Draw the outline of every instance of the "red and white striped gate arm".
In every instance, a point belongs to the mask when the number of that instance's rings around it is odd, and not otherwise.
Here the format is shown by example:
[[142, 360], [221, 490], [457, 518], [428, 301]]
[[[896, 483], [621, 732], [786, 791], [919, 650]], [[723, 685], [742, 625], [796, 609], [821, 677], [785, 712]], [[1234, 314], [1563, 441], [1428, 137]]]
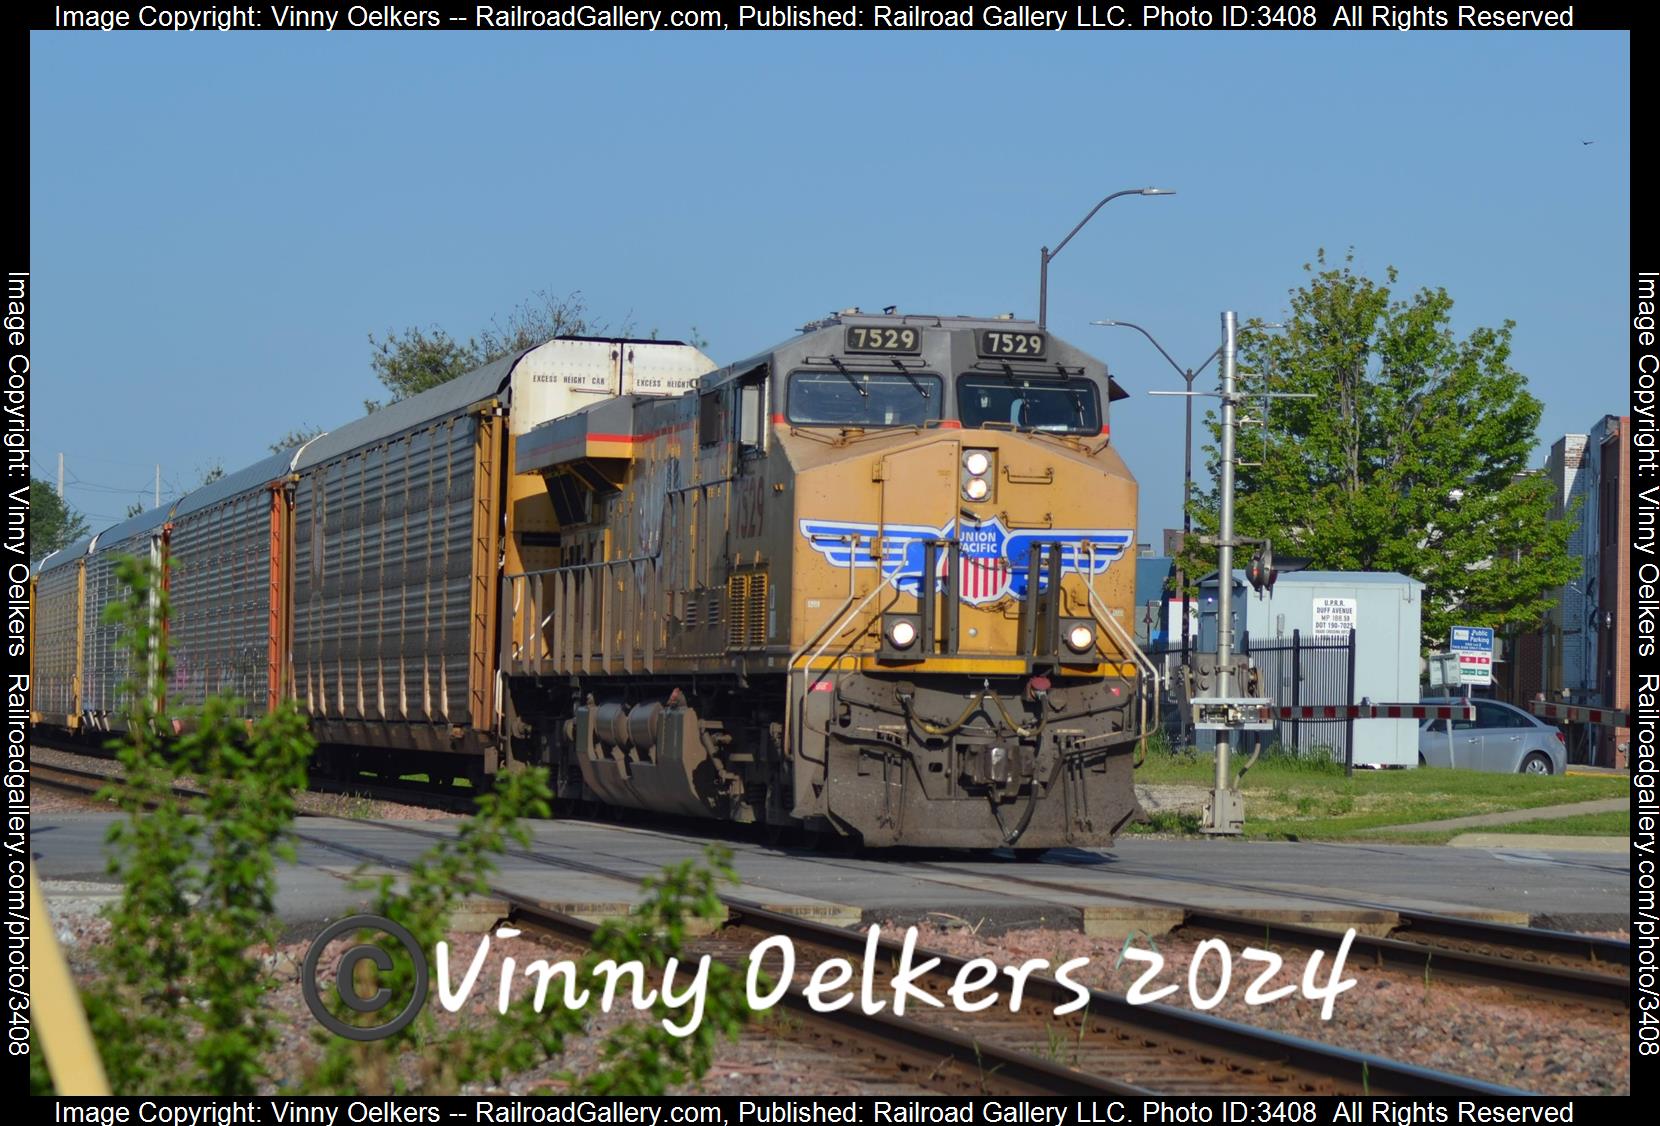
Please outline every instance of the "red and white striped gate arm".
[[1345, 721], [1351, 719], [1474, 719], [1474, 707], [1465, 705], [1434, 705], [1399, 703], [1349, 705], [1280, 706], [1273, 709], [1276, 719], [1284, 721]]
[[1619, 728], [1629, 726], [1627, 711], [1623, 710], [1559, 704], [1542, 701], [1531, 701], [1528, 709], [1535, 715], [1545, 719], [1561, 722], [1579, 722], [1597, 724]]

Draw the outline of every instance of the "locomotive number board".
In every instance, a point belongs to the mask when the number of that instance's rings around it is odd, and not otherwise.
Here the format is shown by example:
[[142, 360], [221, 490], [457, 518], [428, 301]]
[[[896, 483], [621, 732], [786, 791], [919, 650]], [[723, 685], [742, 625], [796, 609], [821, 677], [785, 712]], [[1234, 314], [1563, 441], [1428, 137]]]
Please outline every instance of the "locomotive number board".
[[1041, 332], [1027, 332], [992, 329], [983, 329], [976, 332], [978, 355], [1002, 358], [1012, 357], [1041, 358], [1045, 355], [1047, 344], [1047, 335]]
[[922, 336], [919, 328], [908, 326], [849, 326], [846, 330], [845, 350], [849, 352], [876, 353], [917, 353], [921, 351]]

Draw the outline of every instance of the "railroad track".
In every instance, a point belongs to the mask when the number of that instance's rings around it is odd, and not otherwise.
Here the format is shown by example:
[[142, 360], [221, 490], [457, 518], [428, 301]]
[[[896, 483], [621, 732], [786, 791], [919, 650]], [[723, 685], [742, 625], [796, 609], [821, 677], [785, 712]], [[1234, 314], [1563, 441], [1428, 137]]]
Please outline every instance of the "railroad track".
[[[308, 789], [314, 792], [432, 808], [459, 813], [469, 813], [476, 807], [475, 795], [439, 785], [411, 783], [396, 784], [355, 779], [313, 778], [308, 781]], [[110, 763], [109, 768], [102, 772], [55, 763], [38, 763], [31, 759], [31, 772], [54, 788], [83, 792], [95, 792], [98, 786], [86, 791], [76, 780], [96, 779], [99, 783], [118, 772], [113, 755], [107, 752], [61, 741], [36, 738], [34, 742], [57, 752], [79, 756], [91, 762]], [[189, 787], [175, 786], [174, 791], [183, 797], [199, 793]], [[310, 811], [301, 810], [301, 815], [310, 815]]]
[[[33, 783], [43, 783], [55, 789], [89, 795], [95, 794], [102, 790], [117, 773], [112, 770], [103, 772], [54, 764], [44, 764], [31, 761], [29, 772]], [[180, 796], [197, 796], [199, 791], [186, 787], [172, 786], [172, 792]]]
[[[1401, 921], [1388, 938], [1355, 934], [1350, 957], [1379, 966], [1470, 984], [1498, 986], [1512, 992], [1562, 1002], [1625, 1011], [1630, 1010], [1630, 942], [1402, 910], [1382, 904], [1363, 904], [1396, 913]], [[1329, 948], [1337, 937], [1328, 929], [1209, 910], [1176, 900], [1143, 896], [1071, 883], [1000, 874], [998, 879], [1049, 892], [1069, 892], [1175, 909], [1185, 913], [1177, 931], [1192, 937], [1218, 936], [1253, 942], [1313, 948]], [[924, 864], [919, 867], [965, 872], [945, 865]]]
[[[1084, 1010], [1057, 1016], [1055, 1009], [1077, 999], [1074, 987], [1038, 974], [1027, 975], [1021, 1011], [990, 1010], [970, 1015], [955, 1012], [946, 998], [969, 961], [940, 951], [918, 949], [912, 964], [938, 959], [939, 965], [913, 982], [946, 1005], [901, 1018], [865, 1015], [856, 1003], [829, 1015], [813, 1011], [800, 996], [789, 1004], [802, 1022], [824, 1026], [816, 1035], [832, 1046], [850, 1037], [876, 1053], [876, 1059], [911, 1059], [904, 1076], [916, 1083], [946, 1064], [956, 1086], [934, 1086], [964, 1093], [1001, 1093], [998, 1076], [1023, 1084], [1037, 1078], [1046, 1093], [1305, 1095], [1367, 1094], [1408, 1096], [1519, 1095], [1520, 1091], [1163, 1005], [1132, 1005], [1121, 995], [1090, 988]], [[865, 961], [868, 935], [773, 911], [740, 896], [723, 895], [727, 924], [707, 940], [692, 940], [693, 953], [708, 953], [737, 964], [764, 939], [781, 934], [793, 943], [799, 977], [830, 956]], [[508, 904], [511, 918], [537, 927], [550, 918], [568, 934], [595, 928], [509, 890], [497, 888], [490, 893]], [[510, 848], [505, 854], [555, 868], [625, 880], [634, 878], [594, 864]], [[902, 943], [882, 938], [870, 960], [878, 990], [891, 981], [903, 957]], [[307, 843], [376, 864], [407, 867], [407, 860], [301, 832]], [[450, 834], [403, 824], [384, 824], [383, 828], [438, 841]]]
[[[1623, 1012], [1630, 1008], [1630, 942], [1410, 911], [1379, 904], [1312, 895], [1303, 897], [1393, 911], [1400, 922], [1389, 937], [1354, 936], [1350, 957], [1370, 964], [1439, 980], [1498, 987], [1517, 994], [1563, 1003]], [[1178, 931], [1189, 937], [1223, 937], [1241, 941], [1311, 949], [1331, 947], [1335, 935], [1327, 929], [1214, 911], [1172, 899], [1142, 896], [1085, 885], [1000, 873], [999, 880], [1023, 884], [1042, 892], [1068, 892], [1175, 909], [1185, 913]], [[30, 765], [36, 777], [60, 788], [94, 792], [105, 783], [108, 774], [57, 765]], [[413, 793], [425, 800], [431, 793], [370, 784], [328, 783], [337, 792], [399, 801]], [[617, 874], [596, 866], [520, 852], [520, 856], [612, 878]], [[455, 803], [447, 808], [463, 812], [471, 808], [472, 798], [443, 794]], [[945, 864], [919, 863], [917, 869], [974, 874]], [[186, 796], [196, 791], [174, 786], [175, 791]], [[389, 828], [411, 831], [407, 826], [387, 824]]]

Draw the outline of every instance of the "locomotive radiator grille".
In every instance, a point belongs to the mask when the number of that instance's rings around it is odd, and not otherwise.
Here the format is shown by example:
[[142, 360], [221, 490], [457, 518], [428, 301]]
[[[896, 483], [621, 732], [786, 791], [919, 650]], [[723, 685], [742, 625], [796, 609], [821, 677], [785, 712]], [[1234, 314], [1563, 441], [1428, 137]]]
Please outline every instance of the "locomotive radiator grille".
[[767, 639], [767, 572], [763, 570], [733, 572], [728, 578], [727, 591], [727, 642], [730, 649], [753, 649], [765, 647]]

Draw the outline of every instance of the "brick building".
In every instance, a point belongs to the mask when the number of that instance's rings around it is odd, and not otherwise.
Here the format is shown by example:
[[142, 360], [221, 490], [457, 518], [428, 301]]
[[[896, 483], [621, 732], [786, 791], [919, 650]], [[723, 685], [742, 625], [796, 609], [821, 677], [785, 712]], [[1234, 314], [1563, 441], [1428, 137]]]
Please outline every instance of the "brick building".
[[[1512, 699], [1519, 703], [1542, 696], [1560, 702], [1621, 709], [1629, 709], [1630, 623], [1624, 620], [1631, 590], [1630, 558], [1626, 549], [1631, 537], [1629, 416], [1605, 415], [1584, 434], [1566, 434], [1553, 445], [1544, 472], [1553, 484], [1556, 503], [1552, 518], [1571, 518], [1576, 523], [1567, 548], [1580, 561], [1580, 577], [1556, 591], [1555, 605], [1539, 629], [1512, 638], [1515, 656], [1508, 686]], [[1629, 729], [1569, 725], [1570, 760], [1610, 766], [1625, 765], [1620, 747], [1629, 742]]]
[[[1631, 599], [1631, 559], [1626, 547], [1631, 543], [1630, 478], [1630, 417], [1606, 415], [1588, 435], [1587, 453], [1596, 470], [1595, 490], [1597, 514], [1595, 576], [1597, 585], [1590, 634], [1594, 642], [1594, 686], [1600, 705], [1629, 711], [1631, 668], [1631, 623], [1627, 617]], [[1623, 766], [1631, 732], [1627, 728], [1602, 728], [1597, 761], [1600, 765]]]

